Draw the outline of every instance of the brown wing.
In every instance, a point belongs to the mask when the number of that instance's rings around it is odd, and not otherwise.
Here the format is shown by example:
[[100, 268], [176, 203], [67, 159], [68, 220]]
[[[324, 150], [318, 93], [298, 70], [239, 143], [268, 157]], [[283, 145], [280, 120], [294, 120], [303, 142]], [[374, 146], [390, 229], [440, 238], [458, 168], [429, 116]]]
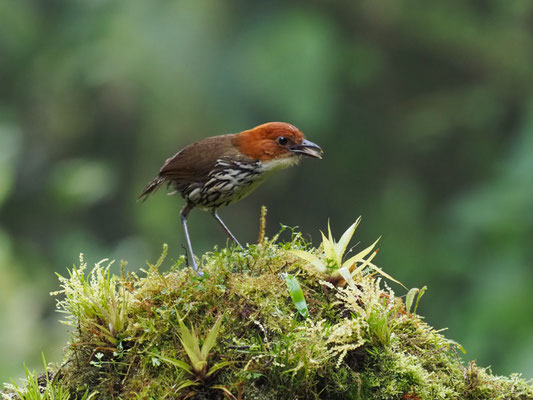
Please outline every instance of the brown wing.
[[243, 155], [236, 149], [232, 142], [235, 136], [234, 134], [230, 134], [206, 138], [194, 143], [184, 148], [172, 157], [167, 159], [160, 171], [159, 176], [165, 180], [170, 181], [174, 181], [186, 183], [207, 181], [209, 174], [214, 168], [218, 159], [225, 157], [229, 157], [238, 159], [242, 159]]

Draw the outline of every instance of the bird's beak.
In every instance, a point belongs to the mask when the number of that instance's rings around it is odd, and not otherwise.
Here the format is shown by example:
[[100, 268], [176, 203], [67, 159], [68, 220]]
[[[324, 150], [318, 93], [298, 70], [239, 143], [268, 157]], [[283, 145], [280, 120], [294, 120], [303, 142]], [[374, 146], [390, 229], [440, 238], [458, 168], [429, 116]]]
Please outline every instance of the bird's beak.
[[289, 150], [294, 153], [301, 155], [309, 156], [315, 158], [322, 159], [322, 155], [323, 151], [318, 145], [308, 140], [303, 140], [302, 143], [290, 147]]

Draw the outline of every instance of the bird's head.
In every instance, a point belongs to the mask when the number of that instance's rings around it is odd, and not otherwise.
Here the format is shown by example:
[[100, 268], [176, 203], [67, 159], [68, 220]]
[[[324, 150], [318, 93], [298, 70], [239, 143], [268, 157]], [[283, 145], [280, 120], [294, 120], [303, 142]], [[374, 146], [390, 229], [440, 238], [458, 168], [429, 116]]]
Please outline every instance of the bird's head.
[[287, 123], [277, 122], [269, 122], [238, 134], [236, 136], [235, 144], [241, 152], [254, 159], [266, 162], [281, 161], [280, 166], [284, 165], [288, 166], [297, 162], [301, 156], [306, 156], [321, 159], [323, 151], [317, 144], [305, 139], [304, 134], [294, 126]]

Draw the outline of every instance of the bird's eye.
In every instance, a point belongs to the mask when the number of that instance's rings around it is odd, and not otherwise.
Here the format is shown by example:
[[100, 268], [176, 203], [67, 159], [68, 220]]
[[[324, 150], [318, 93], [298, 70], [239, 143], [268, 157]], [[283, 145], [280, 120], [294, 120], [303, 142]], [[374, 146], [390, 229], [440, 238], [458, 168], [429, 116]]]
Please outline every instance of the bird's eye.
[[285, 137], [282, 136], [277, 139], [277, 140], [279, 144], [283, 146], [287, 144], [288, 143], [288, 139]]

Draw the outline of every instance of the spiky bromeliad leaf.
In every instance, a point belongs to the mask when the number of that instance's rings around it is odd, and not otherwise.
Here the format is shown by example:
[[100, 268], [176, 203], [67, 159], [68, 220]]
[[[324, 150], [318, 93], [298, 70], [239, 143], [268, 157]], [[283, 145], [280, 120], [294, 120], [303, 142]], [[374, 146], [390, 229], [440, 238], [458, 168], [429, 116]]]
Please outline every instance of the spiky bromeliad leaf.
[[335, 245], [337, 254], [338, 254], [342, 257], [344, 254], [348, 245], [352, 238], [354, 234], [356, 229], [361, 221], [361, 217], [358, 217], [358, 218], [343, 234], [340, 239]]
[[227, 366], [232, 364], [232, 362], [228, 361], [224, 361], [219, 363], [218, 363], [210, 367], [206, 375], [206, 378], [212, 375], [217, 371]]
[[370, 246], [344, 262], [342, 260], [347, 247], [354, 234], [357, 227], [361, 220], [360, 216], [343, 234], [338, 242], [334, 240], [328, 220], [328, 237], [321, 231], [322, 241], [323, 257], [321, 258], [314, 254], [303, 250], [290, 250], [289, 252], [309, 262], [315, 268], [317, 272], [324, 273], [328, 273], [328, 267], [333, 268], [332, 275], [338, 275], [338, 269], [345, 267], [349, 268], [353, 272], [357, 262], [361, 262], [361, 260], [373, 250], [379, 239]]
[[360, 266], [354, 269], [352, 268], [356, 265], [356, 261], [352, 266], [344, 266], [338, 270], [338, 272], [348, 284], [353, 284], [353, 276], [362, 273], [363, 270], [371, 264], [372, 259], [377, 255], [377, 249], [372, 255], [365, 260], [363, 262]]
[[325, 261], [326, 270], [331, 270], [332, 266], [334, 268], [338, 263], [338, 258], [335, 252], [334, 248], [333, 243], [331, 243], [327, 237], [321, 232], [322, 238], [322, 244], [324, 261]]
[[183, 346], [183, 347], [189, 358], [194, 371], [198, 372], [202, 370], [206, 365], [207, 361], [202, 359], [199, 344], [199, 340], [193, 327], [191, 325], [191, 329], [187, 328], [182, 319], [179, 319], [179, 339]]
[[223, 315], [220, 315], [213, 326], [210, 330], [206, 338], [205, 339], [201, 349], [200, 355], [203, 359], [207, 359], [210, 351], [215, 344], [220, 328], [222, 320]]
[[315, 254], [302, 250], [289, 250], [289, 253], [293, 254], [301, 258], [306, 261], [307, 261], [316, 268], [317, 272], [324, 273], [326, 272], [327, 268], [326, 264], [317, 256]]
[[407, 287], [397, 280], [390, 275], [386, 273], [380, 268], [378, 267], [374, 264], [370, 262], [368, 263], [370, 267], [370, 268], [382, 276], [398, 284], [407, 290]]
[[289, 274], [285, 274], [284, 277], [287, 286], [292, 300], [296, 308], [300, 314], [305, 318], [309, 317], [309, 312], [303, 292], [300, 285], [298, 281], [294, 276]]
[[188, 373], [188, 374], [193, 375], [194, 373], [190, 366], [190, 365], [183, 361], [168, 357], [162, 355], [154, 352], [150, 353], [149, 354], [153, 357], [159, 359], [165, 362], [181, 369]]
[[353, 272], [355, 268], [357, 262], [361, 262], [374, 248], [377, 244], [381, 238], [380, 236], [374, 243], [355, 255], [347, 260], [342, 264], [342, 267], [345, 267], [349, 269]]
[[210, 330], [201, 348], [199, 344], [199, 339], [192, 325], [190, 331], [180, 317], [179, 320], [179, 338], [191, 362], [191, 366], [195, 373], [202, 375], [204, 375], [207, 369], [207, 359], [209, 355], [209, 352], [215, 344], [221, 325], [223, 315], [221, 315]]
[[328, 220], [328, 237], [321, 231], [323, 255], [320, 257], [310, 252], [299, 250], [289, 250], [289, 252], [309, 262], [315, 269], [315, 271], [326, 275], [326, 278], [331, 278], [340, 282], [349, 281], [348, 273], [352, 276], [362, 273], [364, 269], [368, 267], [388, 279], [405, 287], [402, 283], [391, 277], [374, 264], [370, 262], [377, 252], [365, 259], [374, 249], [381, 238], [380, 237], [372, 244], [347, 260], [342, 262], [343, 257], [347, 247], [354, 234], [361, 220], [360, 216], [343, 234], [338, 242], [335, 242], [332, 234], [330, 225]]

